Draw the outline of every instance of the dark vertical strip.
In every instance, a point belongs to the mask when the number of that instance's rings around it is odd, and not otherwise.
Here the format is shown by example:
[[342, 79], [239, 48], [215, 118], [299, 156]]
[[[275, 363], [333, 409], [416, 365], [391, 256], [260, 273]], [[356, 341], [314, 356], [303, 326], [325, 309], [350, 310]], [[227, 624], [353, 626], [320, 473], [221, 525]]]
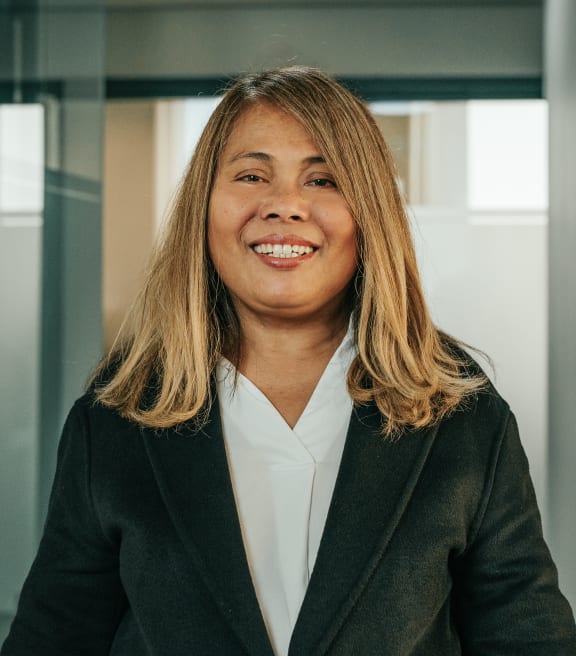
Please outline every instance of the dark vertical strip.
[[60, 429], [60, 418], [57, 409], [61, 408], [62, 372], [62, 317], [63, 301], [62, 297], [63, 281], [62, 263], [64, 258], [62, 219], [63, 213], [61, 189], [62, 187], [61, 172], [45, 170], [45, 206], [42, 241], [41, 322], [41, 337], [39, 437], [38, 443], [39, 453], [39, 507], [38, 512], [40, 525], [42, 524], [46, 509], [55, 466], [54, 440]]
[[[40, 391], [38, 521], [39, 531], [43, 526], [54, 474], [57, 450], [62, 424], [73, 402], [83, 391], [88, 376], [102, 352], [102, 300], [101, 296], [102, 208], [101, 195], [104, 98], [105, 12], [102, 0], [91, 0], [90, 4], [72, 3], [56, 10], [49, 3], [41, 5], [38, 34], [38, 90], [46, 97], [50, 89], [54, 89], [53, 80], [58, 80], [58, 95], [52, 95], [48, 108], [51, 113], [46, 125], [47, 160], [43, 246], [41, 387]], [[82, 39], [69, 39], [71, 26], [82, 34]], [[68, 69], [66, 60], [74, 57], [74, 65]]]

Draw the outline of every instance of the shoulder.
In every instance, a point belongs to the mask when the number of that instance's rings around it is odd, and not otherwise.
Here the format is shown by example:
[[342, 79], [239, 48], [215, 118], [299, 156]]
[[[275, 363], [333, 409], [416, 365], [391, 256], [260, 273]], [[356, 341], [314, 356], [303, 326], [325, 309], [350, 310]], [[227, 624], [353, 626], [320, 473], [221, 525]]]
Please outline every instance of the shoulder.
[[131, 426], [137, 425], [123, 417], [116, 409], [108, 407], [99, 401], [97, 394], [98, 384], [93, 381], [90, 386], [83, 395], [78, 398], [72, 406], [68, 416], [68, 420], [79, 422], [87, 426], [104, 425], [114, 425], [120, 428], [128, 429]]
[[[483, 388], [463, 398], [458, 408], [440, 422], [437, 427], [438, 438], [445, 448], [458, 451], [491, 452], [498, 449], [498, 445], [505, 437], [511, 426], [516, 427], [514, 415], [508, 403], [499, 393], [486, 376], [486, 383]], [[475, 361], [470, 356], [466, 364], [477, 372], [483, 373]]]
[[115, 409], [106, 406], [97, 399], [95, 387], [91, 386], [71, 407], [63, 427], [60, 443], [60, 450], [63, 454], [67, 452], [74, 453], [95, 463], [100, 461], [117, 459], [121, 453], [129, 454], [141, 449], [143, 427], [136, 423], [124, 417]]
[[[455, 412], [438, 424], [434, 440], [427, 462], [428, 475], [432, 477], [433, 485], [449, 490], [448, 501], [454, 513], [461, 516], [463, 524], [469, 527], [468, 544], [472, 543], [486, 516], [487, 510], [495, 505], [509, 506], [508, 492], [513, 497], [519, 493], [532, 488], [527, 457], [519, 436], [516, 420], [510, 406], [490, 383], [485, 389], [471, 397]], [[532, 494], [530, 503], [535, 504]]]
[[503, 442], [507, 441], [511, 433], [520, 458], [523, 454], [522, 449], [517, 433], [515, 418], [508, 403], [499, 393], [478, 361], [478, 355], [492, 369], [492, 363], [487, 355], [441, 332], [441, 337], [444, 350], [458, 365], [460, 378], [473, 379], [480, 384], [462, 397], [457, 407], [435, 425], [433, 429], [435, 436], [432, 456], [437, 464], [443, 471], [452, 470], [458, 475], [468, 476], [480, 486], [498, 459]]
[[446, 335], [442, 335], [443, 346], [452, 358], [459, 364], [460, 377], [479, 380], [481, 384], [478, 389], [464, 396], [456, 409], [440, 422], [439, 428], [448, 431], [462, 431], [474, 433], [478, 438], [487, 437], [502, 430], [508, 422], [512, 414], [509, 405], [496, 389], [489, 377], [474, 355], [480, 355], [491, 369], [493, 365], [489, 357], [484, 353], [476, 350]]
[[134, 490], [152, 489], [153, 476], [149, 454], [149, 445], [160, 439], [155, 431], [144, 427], [122, 416], [114, 409], [106, 407], [96, 399], [93, 390], [89, 390], [73, 404], [64, 426], [59, 444], [58, 463], [59, 479], [63, 486], [69, 486], [75, 481], [86, 489], [95, 513], [103, 526], [108, 526], [106, 518], [116, 514], [109, 509], [118, 509], [130, 499], [133, 509], [137, 506]]
[[477, 356], [481, 356], [484, 361], [492, 368], [493, 364], [488, 354], [439, 330], [439, 337], [444, 351], [459, 364], [462, 377], [470, 377], [487, 376], [484, 370], [477, 360]]

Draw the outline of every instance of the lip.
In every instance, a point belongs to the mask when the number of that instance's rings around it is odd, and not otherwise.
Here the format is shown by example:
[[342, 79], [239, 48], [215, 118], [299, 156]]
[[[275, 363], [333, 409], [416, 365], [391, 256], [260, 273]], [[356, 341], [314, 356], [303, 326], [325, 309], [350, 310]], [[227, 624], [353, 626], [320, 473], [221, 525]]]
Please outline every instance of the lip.
[[305, 239], [297, 235], [289, 234], [284, 235], [277, 233], [269, 234], [249, 242], [248, 245], [251, 248], [259, 244], [286, 245], [284, 244], [303, 246], [311, 247], [315, 249], [319, 248], [318, 244]]
[[[252, 241], [249, 244], [252, 253], [264, 264], [276, 270], [291, 270], [295, 269], [314, 257], [319, 247], [318, 245], [297, 235], [290, 234], [284, 235], [276, 233], [267, 235]], [[296, 258], [280, 258], [255, 252], [253, 247], [259, 244], [266, 244], [291, 245], [312, 247], [314, 250], [306, 255], [302, 255]]]

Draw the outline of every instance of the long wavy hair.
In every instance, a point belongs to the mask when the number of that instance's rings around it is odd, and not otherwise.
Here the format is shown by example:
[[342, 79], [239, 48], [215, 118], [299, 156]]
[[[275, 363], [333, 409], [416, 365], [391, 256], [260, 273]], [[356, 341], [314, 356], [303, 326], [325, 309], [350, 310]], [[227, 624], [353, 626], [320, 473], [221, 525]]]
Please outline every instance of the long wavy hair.
[[469, 368], [456, 341], [439, 331], [432, 322], [423, 294], [406, 209], [397, 182], [393, 160], [378, 127], [363, 102], [323, 72], [307, 67], [290, 67], [244, 76], [231, 86], [209, 120], [181, 182], [162, 238], [152, 257], [145, 284], [132, 307], [108, 356], [100, 363], [94, 375], [97, 400], [130, 419], [150, 427], [169, 427], [194, 419], [201, 425], [213, 400], [211, 380], [221, 354], [240, 353], [241, 329], [232, 303], [209, 258], [207, 244], [207, 220], [210, 198], [221, 152], [240, 115], [256, 103], [267, 103], [296, 118], [309, 132], [333, 172], [335, 180], [355, 219], [359, 265], [353, 290], [352, 311], [358, 354], [348, 373], [348, 390], [355, 404], [374, 402], [384, 417], [382, 431], [388, 436], [399, 435], [404, 428], [419, 428], [439, 421], [487, 383], [482, 373]]

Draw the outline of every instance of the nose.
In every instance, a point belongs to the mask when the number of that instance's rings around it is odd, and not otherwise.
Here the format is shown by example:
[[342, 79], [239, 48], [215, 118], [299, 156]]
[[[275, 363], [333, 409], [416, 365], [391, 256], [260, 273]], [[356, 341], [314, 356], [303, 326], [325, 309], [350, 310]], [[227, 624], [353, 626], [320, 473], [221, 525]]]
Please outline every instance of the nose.
[[295, 185], [288, 185], [284, 186], [276, 185], [271, 185], [269, 194], [262, 200], [260, 208], [260, 217], [265, 220], [272, 219], [277, 219], [291, 221], [306, 221], [309, 217], [310, 210], [308, 201], [303, 197], [302, 190]]

